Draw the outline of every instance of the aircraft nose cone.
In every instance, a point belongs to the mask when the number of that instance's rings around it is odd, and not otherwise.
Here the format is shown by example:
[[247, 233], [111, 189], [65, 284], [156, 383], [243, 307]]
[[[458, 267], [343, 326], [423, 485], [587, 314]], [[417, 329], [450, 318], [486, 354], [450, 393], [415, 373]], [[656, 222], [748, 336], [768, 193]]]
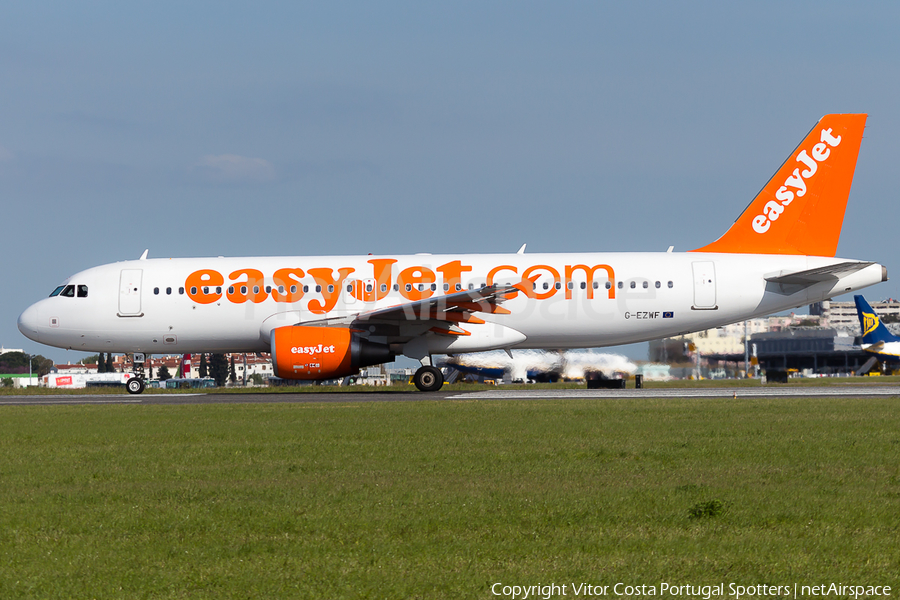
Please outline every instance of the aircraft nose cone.
[[30, 339], [37, 341], [36, 338], [38, 332], [39, 314], [36, 306], [32, 305], [25, 310], [18, 318], [17, 325], [21, 333]]

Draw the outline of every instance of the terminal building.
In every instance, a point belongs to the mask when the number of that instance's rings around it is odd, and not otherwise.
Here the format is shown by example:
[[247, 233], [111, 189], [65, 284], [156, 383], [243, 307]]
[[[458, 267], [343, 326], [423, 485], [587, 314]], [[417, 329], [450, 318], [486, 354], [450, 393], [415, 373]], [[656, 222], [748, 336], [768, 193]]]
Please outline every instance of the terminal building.
[[[650, 361], [694, 364], [695, 375], [706, 377], [740, 376], [745, 370], [745, 338], [747, 342], [746, 352], [752, 362], [757, 362], [761, 371], [795, 371], [811, 375], [848, 375], [866, 372], [876, 364], [871, 355], [863, 351], [859, 345], [859, 322], [854, 302], [826, 302], [811, 305], [809, 315], [777, 316], [751, 320], [700, 332], [650, 342]], [[896, 334], [900, 328], [900, 301], [889, 299], [871, 304], [887, 326]]]

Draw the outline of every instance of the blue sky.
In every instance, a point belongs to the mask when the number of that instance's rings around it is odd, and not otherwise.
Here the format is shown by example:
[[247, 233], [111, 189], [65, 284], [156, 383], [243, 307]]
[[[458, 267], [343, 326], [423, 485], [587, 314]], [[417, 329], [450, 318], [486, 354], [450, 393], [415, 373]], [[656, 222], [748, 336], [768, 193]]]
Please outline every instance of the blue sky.
[[[734, 3], [466, 2], [452, 3], [155, 2], [5, 3], [0, 8], [0, 183], [3, 301], [0, 305], [0, 344], [73, 362], [84, 355], [48, 348], [24, 339], [14, 325], [18, 314], [66, 277], [90, 266], [138, 257], [146, 247], [152, 257], [444, 252], [511, 252], [527, 241], [529, 251], [685, 250], [704, 245], [722, 234], [819, 117], [832, 111], [870, 113], [838, 255], [879, 261], [900, 278], [893, 230], [900, 215], [896, 140], [900, 138], [900, 7], [894, 3]], [[866, 291], [869, 298], [900, 297], [896, 279]]]

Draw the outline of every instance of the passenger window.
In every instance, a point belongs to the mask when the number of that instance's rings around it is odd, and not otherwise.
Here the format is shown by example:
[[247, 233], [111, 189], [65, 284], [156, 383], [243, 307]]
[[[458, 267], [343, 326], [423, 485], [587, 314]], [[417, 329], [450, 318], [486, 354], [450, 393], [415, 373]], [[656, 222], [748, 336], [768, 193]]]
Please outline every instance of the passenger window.
[[253, 289], [253, 293], [255, 294], [259, 294], [259, 286], [254, 286]]
[[333, 293], [334, 291], [334, 286], [331, 284], [329, 284], [328, 287], [328, 293]]
[[668, 288], [673, 288], [673, 283], [674, 282], [670, 281], [668, 283]]
[[[296, 285], [292, 285], [290, 288], [290, 290], [291, 294], [295, 294], [297, 290], [297, 286]], [[306, 291], [305, 286], [304, 287], [304, 291]], [[282, 291], [283, 294], [283, 288], [281, 291]]]
[[585, 288], [586, 290], [586, 282], [581, 282], [580, 285], [580, 289], [584, 290]]
[[272, 289], [271, 286], [267, 285], [265, 288], [266, 294], [270, 294]]
[[474, 285], [473, 283], [469, 283], [468, 286], [468, 290], [474, 290]]
[[222, 290], [221, 286], [217, 286], [216, 289], [216, 294], [221, 294], [222, 292]]
[[208, 295], [209, 293], [209, 287], [207, 286], [205, 286], [201, 289], [203, 289], [203, 293], [204, 295]]
[[387, 290], [387, 284], [381, 284], [380, 288], [381, 292], [386, 292]]
[[656, 281], [655, 284], [655, 286], [658, 290], [661, 286], [661, 285], [660, 281]]
[[83, 298], [88, 297], [88, 288], [86, 285], [80, 284], [81, 285], [77, 285], [77, 297]]
[[349, 293], [352, 292], [352, 284], [348, 284], [346, 287], [346, 291]]
[[398, 284], [394, 284], [393, 287], [393, 291], [395, 292], [399, 291], [399, 286]]
[[642, 285], [642, 286], [644, 289], [648, 289], [649, 287], [649, 283], [648, 281], [644, 281]]
[[322, 290], [321, 285], [316, 285], [315, 290], [317, 292], [321, 292]]
[[406, 284], [405, 287], [405, 291], [409, 292], [413, 289], [412, 288], [411, 284]]
[[308, 285], [304, 285], [303, 288], [303, 292], [306, 293], [309, 291], [309, 287]]
[[167, 287], [166, 289], [166, 293], [167, 295], [171, 295], [172, 293], [172, 289], [171, 287]]
[[556, 291], [557, 290], [561, 289], [561, 284], [560, 282], [556, 282], [554, 287], [555, 287]]
[[153, 291], [154, 295], [159, 295], [160, 290], [159, 287], [155, 287]]
[[[240, 291], [242, 295], [246, 295], [247, 293], [247, 286], [241, 286]], [[233, 290], [233, 288], [229, 288], [229, 289]]]
[[631, 281], [630, 283], [630, 287], [631, 289], [635, 289], [636, 287], [636, 283], [635, 281]]
[[437, 285], [433, 283], [430, 286], [431, 291], [436, 291], [437, 287]]
[[544, 290], [548, 290], [549, 288], [549, 284], [548, 282], [544, 282], [543, 284], [543, 288]]
[[[182, 295], [185, 293], [185, 288], [183, 287], [179, 287], [179, 294]], [[194, 291], [193, 293], [195, 293]]]
[[229, 286], [228, 289], [228, 294], [234, 294], [234, 288], [233, 286]]
[[373, 287], [372, 284], [367, 284], [366, 287], [366, 292], [371, 292], [373, 291]]
[[73, 285], [69, 285], [65, 286], [60, 295], [66, 297], [74, 297], [75, 295], [75, 290]]
[[618, 284], [618, 289], [623, 289], [624, 287], [624, 283], [621, 281], [619, 281]]

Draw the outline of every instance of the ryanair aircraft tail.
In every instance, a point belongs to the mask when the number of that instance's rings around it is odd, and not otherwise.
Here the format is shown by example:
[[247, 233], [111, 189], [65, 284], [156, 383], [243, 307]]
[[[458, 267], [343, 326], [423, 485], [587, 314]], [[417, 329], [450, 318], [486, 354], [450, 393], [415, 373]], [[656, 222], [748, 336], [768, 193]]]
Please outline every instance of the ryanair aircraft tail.
[[706, 252], [835, 256], [867, 115], [863, 114], [830, 114], [821, 119], [723, 236], [714, 242], [694, 251]]
[[868, 345], [874, 345], [900, 341], [900, 338], [890, 333], [881, 321], [881, 320], [862, 295], [855, 295], [854, 297], [858, 313], [862, 336], [860, 344], [864, 347]]

